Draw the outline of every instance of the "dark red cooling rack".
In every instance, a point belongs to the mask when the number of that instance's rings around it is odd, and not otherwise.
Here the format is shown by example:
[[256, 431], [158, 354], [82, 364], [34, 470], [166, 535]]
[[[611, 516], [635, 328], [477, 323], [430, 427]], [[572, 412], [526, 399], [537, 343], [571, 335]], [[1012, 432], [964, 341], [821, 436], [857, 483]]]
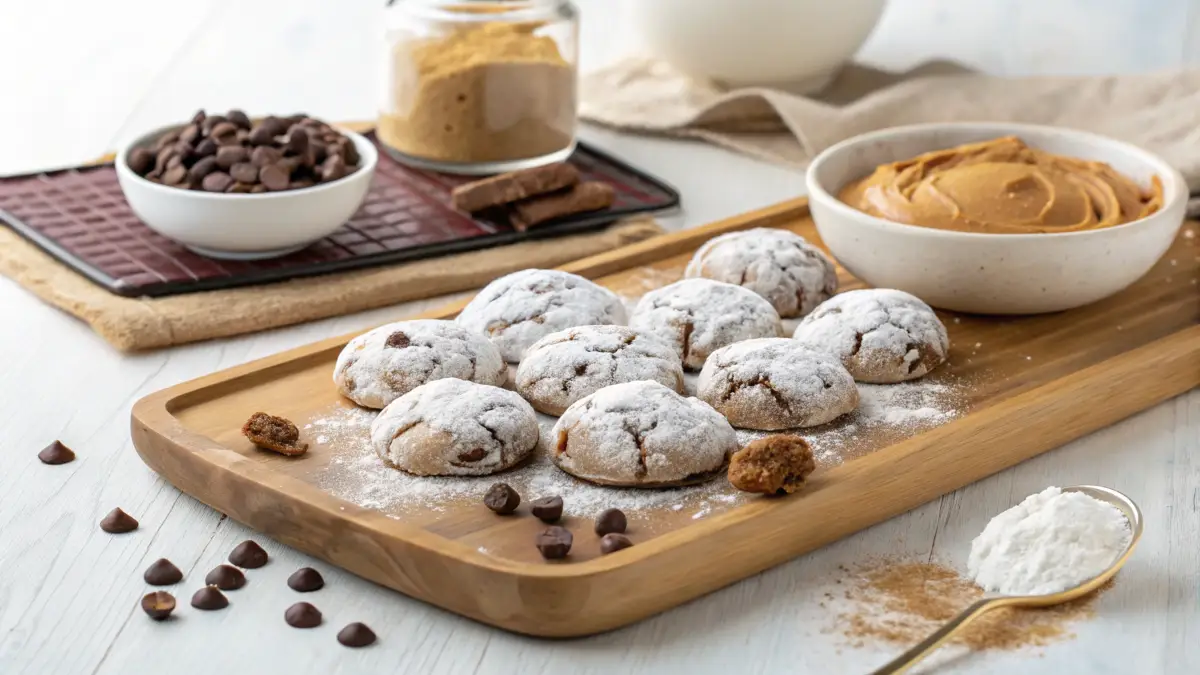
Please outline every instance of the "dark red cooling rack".
[[606, 181], [616, 189], [616, 201], [608, 210], [570, 217], [521, 233], [504, 222], [475, 218], [456, 211], [449, 204], [450, 189], [472, 179], [435, 173], [403, 166], [381, 150], [372, 186], [361, 208], [340, 230], [304, 249], [284, 257], [259, 261], [231, 261], [208, 259], [149, 229], [133, 213], [123, 197], [112, 164], [0, 178], [0, 221], [84, 276], [122, 296], [161, 296], [258, 284], [375, 266], [507, 244], [528, 239], [560, 236], [597, 228], [625, 216], [675, 207], [680, 195], [665, 183], [581, 142], [569, 161], [578, 167], [586, 180]]

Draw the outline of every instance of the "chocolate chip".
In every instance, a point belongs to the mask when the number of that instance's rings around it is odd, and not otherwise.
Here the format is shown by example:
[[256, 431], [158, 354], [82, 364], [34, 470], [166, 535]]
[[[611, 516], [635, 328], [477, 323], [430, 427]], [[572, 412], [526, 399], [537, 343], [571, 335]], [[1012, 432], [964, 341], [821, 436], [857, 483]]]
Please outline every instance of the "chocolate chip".
[[290, 182], [290, 178], [289, 173], [284, 166], [278, 163], [274, 163], [262, 167], [259, 171], [259, 181], [270, 191], [279, 191], [286, 190]]
[[114, 508], [100, 521], [100, 526], [103, 531], [114, 534], [128, 533], [138, 528], [138, 521], [128, 514], [119, 508]]
[[239, 569], [230, 565], [222, 564], [210, 571], [205, 577], [205, 585], [214, 586], [223, 591], [236, 590], [245, 586], [246, 582], [246, 578], [243, 572]]
[[180, 132], [179, 140], [187, 143], [190, 145], [195, 143], [200, 137], [201, 133], [200, 126], [196, 124], [189, 124]]
[[237, 126], [230, 122], [226, 121], [218, 124], [211, 129], [210, 137], [220, 145], [225, 146], [238, 144], [237, 133]]
[[250, 569], [255, 569], [264, 566], [268, 561], [268, 554], [262, 547], [252, 540], [246, 540], [237, 546], [230, 554], [228, 560], [239, 567]]
[[55, 441], [40, 451], [37, 456], [42, 463], [49, 465], [60, 465], [74, 461], [76, 457], [75, 453], [69, 448], [56, 439]]
[[205, 191], [214, 192], [224, 192], [234, 183], [234, 179], [228, 174], [219, 171], [215, 171], [205, 176], [202, 182], [202, 186]]
[[194, 147], [190, 144], [180, 139], [173, 147], [176, 151], [182, 161], [187, 162], [191, 161], [194, 157]]
[[259, 169], [249, 162], [240, 162], [232, 166], [229, 171], [230, 175], [239, 182], [252, 184], [258, 182]]
[[226, 115], [227, 119], [241, 129], [249, 130], [251, 127], [251, 122], [246, 113], [238, 109], [231, 109]]
[[531, 511], [534, 516], [546, 523], [552, 523], [556, 522], [561, 518], [563, 511], [563, 499], [558, 496], [551, 496], [537, 499], [531, 503]]
[[616, 551], [631, 547], [633, 544], [631, 540], [623, 534], [617, 533], [609, 533], [602, 537], [600, 543], [600, 550], [601, 554], [606, 555]]
[[200, 158], [213, 156], [218, 152], [219, 148], [218, 144], [211, 138], [205, 138], [195, 145], [195, 154]]
[[338, 633], [337, 638], [338, 642], [347, 647], [363, 647], [371, 644], [376, 641], [376, 636], [372, 630], [364, 624], [359, 622], [355, 622], [347, 625]]
[[267, 191], [265, 186], [259, 184], [255, 184], [250, 188], [250, 193], [255, 194], [264, 193]]
[[180, 133], [179, 130], [172, 130], [159, 137], [154, 146], [154, 151], [158, 152], [166, 148], [175, 144], [179, 138]]
[[160, 586], [171, 585], [177, 583], [183, 579], [183, 574], [181, 570], [167, 559], [161, 558], [150, 565], [143, 574], [143, 578], [146, 583], [153, 586]]
[[496, 483], [491, 486], [486, 493], [483, 499], [485, 506], [494, 512], [500, 515], [505, 515], [513, 513], [519, 505], [521, 500], [519, 494], [512, 488], [508, 485], [503, 483]]
[[295, 591], [304, 593], [311, 592], [321, 589], [324, 585], [324, 581], [322, 575], [316, 570], [309, 567], [299, 569], [290, 576], [287, 581], [288, 586]]
[[328, 156], [322, 164], [320, 170], [320, 177], [322, 182], [328, 182], [337, 180], [347, 175], [347, 167], [346, 163], [342, 157], [338, 155]]
[[602, 512], [595, 522], [595, 534], [602, 536], [612, 533], [625, 533], [627, 526], [627, 520], [625, 514], [618, 509], [612, 508]]
[[191, 181], [198, 182], [204, 180], [206, 176], [218, 170], [216, 159], [211, 157], [205, 157], [197, 161], [188, 171], [187, 178]]
[[191, 123], [198, 125], [202, 124], [206, 118], [206, 114], [204, 110], [200, 109], [195, 113], [191, 119]]
[[220, 146], [216, 152], [216, 158], [218, 166], [223, 169], [229, 171], [237, 164], [249, 161], [250, 153], [246, 148], [239, 146]]
[[225, 193], [245, 194], [250, 193], [255, 185], [248, 183], [238, 182], [234, 182], [226, 189]]
[[202, 136], [207, 136], [211, 134], [213, 128], [228, 119], [224, 116], [218, 115], [211, 115], [206, 117], [202, 124], [200, 126]]
[[149, 149], [143, 148], [135, 148], [129, 154], [127, 160], [128, 167], [135, 173], [139, 175], [144, 176], [154, 168], [155, 162], [155, 156]]
[[308, 134], [298, 127], [293, 127], [288, 133], [285, 145], [286, 151], [297, 155], [303, 155], [308, 148], [309, 140]]
[[171, 185], [182, 185], [187, 179], [188, 169], [180, 163], [164, 171], [162, 178], [164, 184]]
[[545, 559], [561, 559], [568, 555], [573, 542], [573, 536], [567, 529], [559, 526], [552, 526], [537, 534], [534, 543]]
[[289, 189], [295, 190], [296, 189], [301, 189], [314, 186], [315, 182], [311, 179], [307, 178], [300, 178], [302, 179], [293, 180], [289, 185]]
[[227, 607], [229, 603], [225, 595], [218, 589], [214, 586], [206, 586], [194, 593], [191, 599], [191, 606], [197, 609], [204, 610], [218, 610]]
[[251, 151], [250, 160], [256, 167], [262, 167], [275, 162], [282, 158], [282, 153], [276, 148], [265, 146], [260, 146], [255, 148]]
[[174, 610], [176, 606], [176, 600], [170, 593], [163, 591], [156, 591], [145, 595], [141, 601], [141, 606], [144, 612], [152, 619], [156, 621], [162, 621], [167, 619]]
[[298, 628], [313, 628], [320, 625], [322, 621], [322, 616], [320, 611], [314, 606], [307, 602], [298, 602], [289, 607], [285, 612], [285, 620], [288, 625]]
[[488, 453], [485, 448], [476, 448], [457, 454], [457, 460], [466, 463], [471, 463], [480, 461], [486, 457]]
[[275, 138], [275, 132], [273, 126], [267, 124], [265, 121], [252, 128], [248, 139], [251, 144], [257, 146], [265, 146], [274, 142]]
[[173, 144], [172, 144], [158, 150], [155, 162], [155, 169], [162, 172], [166, 167], [168, 161], [173, 157], [178, 156], [178, 152], [175, 148]]
[[342, 137], [339, 143], [343, 150], [343, 158], [347, 165], [358, 165], [361, 159], [353, 140], [347, 137]]
[[385, 347], [401, 349], [408, 347], [411, 343], [410, 339], [403, 331], [395, 331], [385, 339]]

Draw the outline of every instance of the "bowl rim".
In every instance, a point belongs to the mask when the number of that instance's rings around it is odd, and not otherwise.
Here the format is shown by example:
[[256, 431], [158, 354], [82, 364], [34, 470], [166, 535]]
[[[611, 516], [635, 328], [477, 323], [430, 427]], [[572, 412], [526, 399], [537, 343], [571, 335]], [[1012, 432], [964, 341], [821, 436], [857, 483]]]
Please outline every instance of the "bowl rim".
[[[810, 201], [815, 199], [839, 215], [892, 232], [961, 240], [980, 239], [1011, 241], [1023, 241], [1104, 236], [1145, 225], [1161, 218], [1175, 208], [1181, 209], [1189, 196], [1186, 184], [1180, 172], [1157, 155], [1134, 144], [1099, 134], [1059, 126], [1003, 122], [946, 122], [895, 126], [860, 134], [834, 144], [817, 155], [806, 169], [805, 182]], [[864, 143], [891, 139], [902, 135], [928, 133], [945, 129], [978, 130], [994, 129], [997, 134], [1019, 136], [1024, 132], [1069, 136], [1078, 141], [1094, 145], [1116, 146], [1150, 167], [1163, 184], [1164, 203], [1156, 212], [1124, 224], [1102, 228], [1064, 232], [1028, 233], [992, 233], [970, 232], [925, 227], [892, 221], [863, 212], [843, 202], [827, 190], [817, 178], [817, 173], [823, 163]], [[1179, 226], [1185, 220], [1181, 211]]]
[[127, 162], [128, 153], [146, 143], [147, 139], [155, 138], [167, 132], [187, 126], [186, 122], [166, 125], [140, 135], [121, 147], [114, 159], [114, 164], [119, 177], [130, 179], [153, 191], [179, 198], [218, 201], [228, 200], [250, 202], [256, 200], [278, 199], [301, 195], [318, 194], [325, 191], [335, 190], [357, 178], [372, 174], [378, 162], [378, 150], [365, 136], [337, 125], [330, 125], [354, 143], [362, 161], [356, 171], [336, 180], [299, 189], [257, 193], [219, 193], [200, 190], [188, 190], [153, 182], [131, 170]]

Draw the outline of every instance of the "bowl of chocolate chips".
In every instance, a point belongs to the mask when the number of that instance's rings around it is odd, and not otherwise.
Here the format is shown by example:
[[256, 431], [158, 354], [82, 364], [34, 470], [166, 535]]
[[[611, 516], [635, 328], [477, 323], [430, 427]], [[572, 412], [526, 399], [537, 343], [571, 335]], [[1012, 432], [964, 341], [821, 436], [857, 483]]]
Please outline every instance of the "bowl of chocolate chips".
[[296, 251], [332, 233], [356, 212], [368, 192], [378, 155], [373, 144], [362, 136], [305, 115], [271, 116], [253, 120], [238, 109], [222, 114], [196, 113], [188, 123], [159, 129], [134, 140], [118, 153], [115, 163], [120, 185], [131, 208], [147, 226], [203, 255], [216, 258], [249, 260], [273, 257]]

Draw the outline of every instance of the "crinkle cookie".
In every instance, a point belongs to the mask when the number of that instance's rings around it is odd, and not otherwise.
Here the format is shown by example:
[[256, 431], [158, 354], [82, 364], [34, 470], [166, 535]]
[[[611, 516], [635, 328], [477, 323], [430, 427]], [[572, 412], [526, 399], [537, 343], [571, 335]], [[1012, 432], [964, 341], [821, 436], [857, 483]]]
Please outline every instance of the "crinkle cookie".
[[914, 296], [903, 291], [888, 289], [863, 289], [843, 293], [825, 302], [799, 324], [794, 334], [795, 339], [814, 348], [830, 353], [839, 358], [856, 380], [868, 383], [895, 383], [922, 377], [947, 360], [949, 344], [946, 328], [927, 304]]
[[371, 425], [371, 443], [378, 455], [397, 468], [416, 475], [487, 475], [509, 468], [528, 456], [538, 443], [539, 431], [535, 411], [516, 392], [457, 379], [442, 379], [425, 384], [400, 397], [384, 409]]
[[333, 374], [334, 382], [341, 394], [366, 408], [383, 408], [400, 396], [427, 382], [445, 378], [456, 378], [491, 385], [503, 385], [507, 376], [507, 368], [497, 349], [484, 337], [450, 321], [428, 320], [413, 320], [389, 324], [356, 337], [347, 344], [338, 357]]
[[657, 487], [693, 484], [709, 480], [723, 471], [731, 454], [738, 448], [734, 430], [720, 414], [702, 401], [681, 395], [657, 382], [638, 381], [608, 386], [572, 404], [559, 419], [552, 432], [552, 459], [563, 471], [590, 482], [614, 486]]
[[767, 228], [756, 228], [718, 236], [708, 241], [694, 254], [685, 271], [686, 278], [701, 277], [736, 284], [749, 289], [770, 301], [782, 318], [804, 316], [837, 291], [838, 283], [835, 265], [825, 254], [801, 236], [786, 230]]
[[787, 338], [773, 338], [743, 341], [713, 352], [697, 379], [698, 396], [727, 417], [735, 427], [763, 430], [776, 430], [824, 424], [856, 409], [859, 401], [858, 390], [851, 376], [836, 358]]
[[519, 361], [524, 351], [539, 339], [551, 333], [581, 325], [607, 325], [624, 323], [626, 317], [624, 305], [616, 294], [580, 276], [556, 270], [526, 269], [497, 279], [482, 289], [457, 317], [457, 322], [468, 329], [484, 335], [496, 345], [504, 359], [514, 363]]
[[580, 326], [548, 335], [532, 345], [526, 352], [516, 372], [515, 384], [518, 392], [540, 412], [558, 416], [570, 405], [604, 387], [615, 384], [644, 380], [656, 381], [676, 391], [683, 391], [683, 373], [679, 357], [671, 347], [657, 339], [623, 326]]
[[645, 294], [637, 304], [630, 318], [630, 327], [659, 338], [675, 347], [686, 369], [698, 371], [713, 351], [741, 340], [779, 336], [782, 330], [779, 316], [770, 303], [750, 290], [736, 285], [708, 279], [685, 279]]

